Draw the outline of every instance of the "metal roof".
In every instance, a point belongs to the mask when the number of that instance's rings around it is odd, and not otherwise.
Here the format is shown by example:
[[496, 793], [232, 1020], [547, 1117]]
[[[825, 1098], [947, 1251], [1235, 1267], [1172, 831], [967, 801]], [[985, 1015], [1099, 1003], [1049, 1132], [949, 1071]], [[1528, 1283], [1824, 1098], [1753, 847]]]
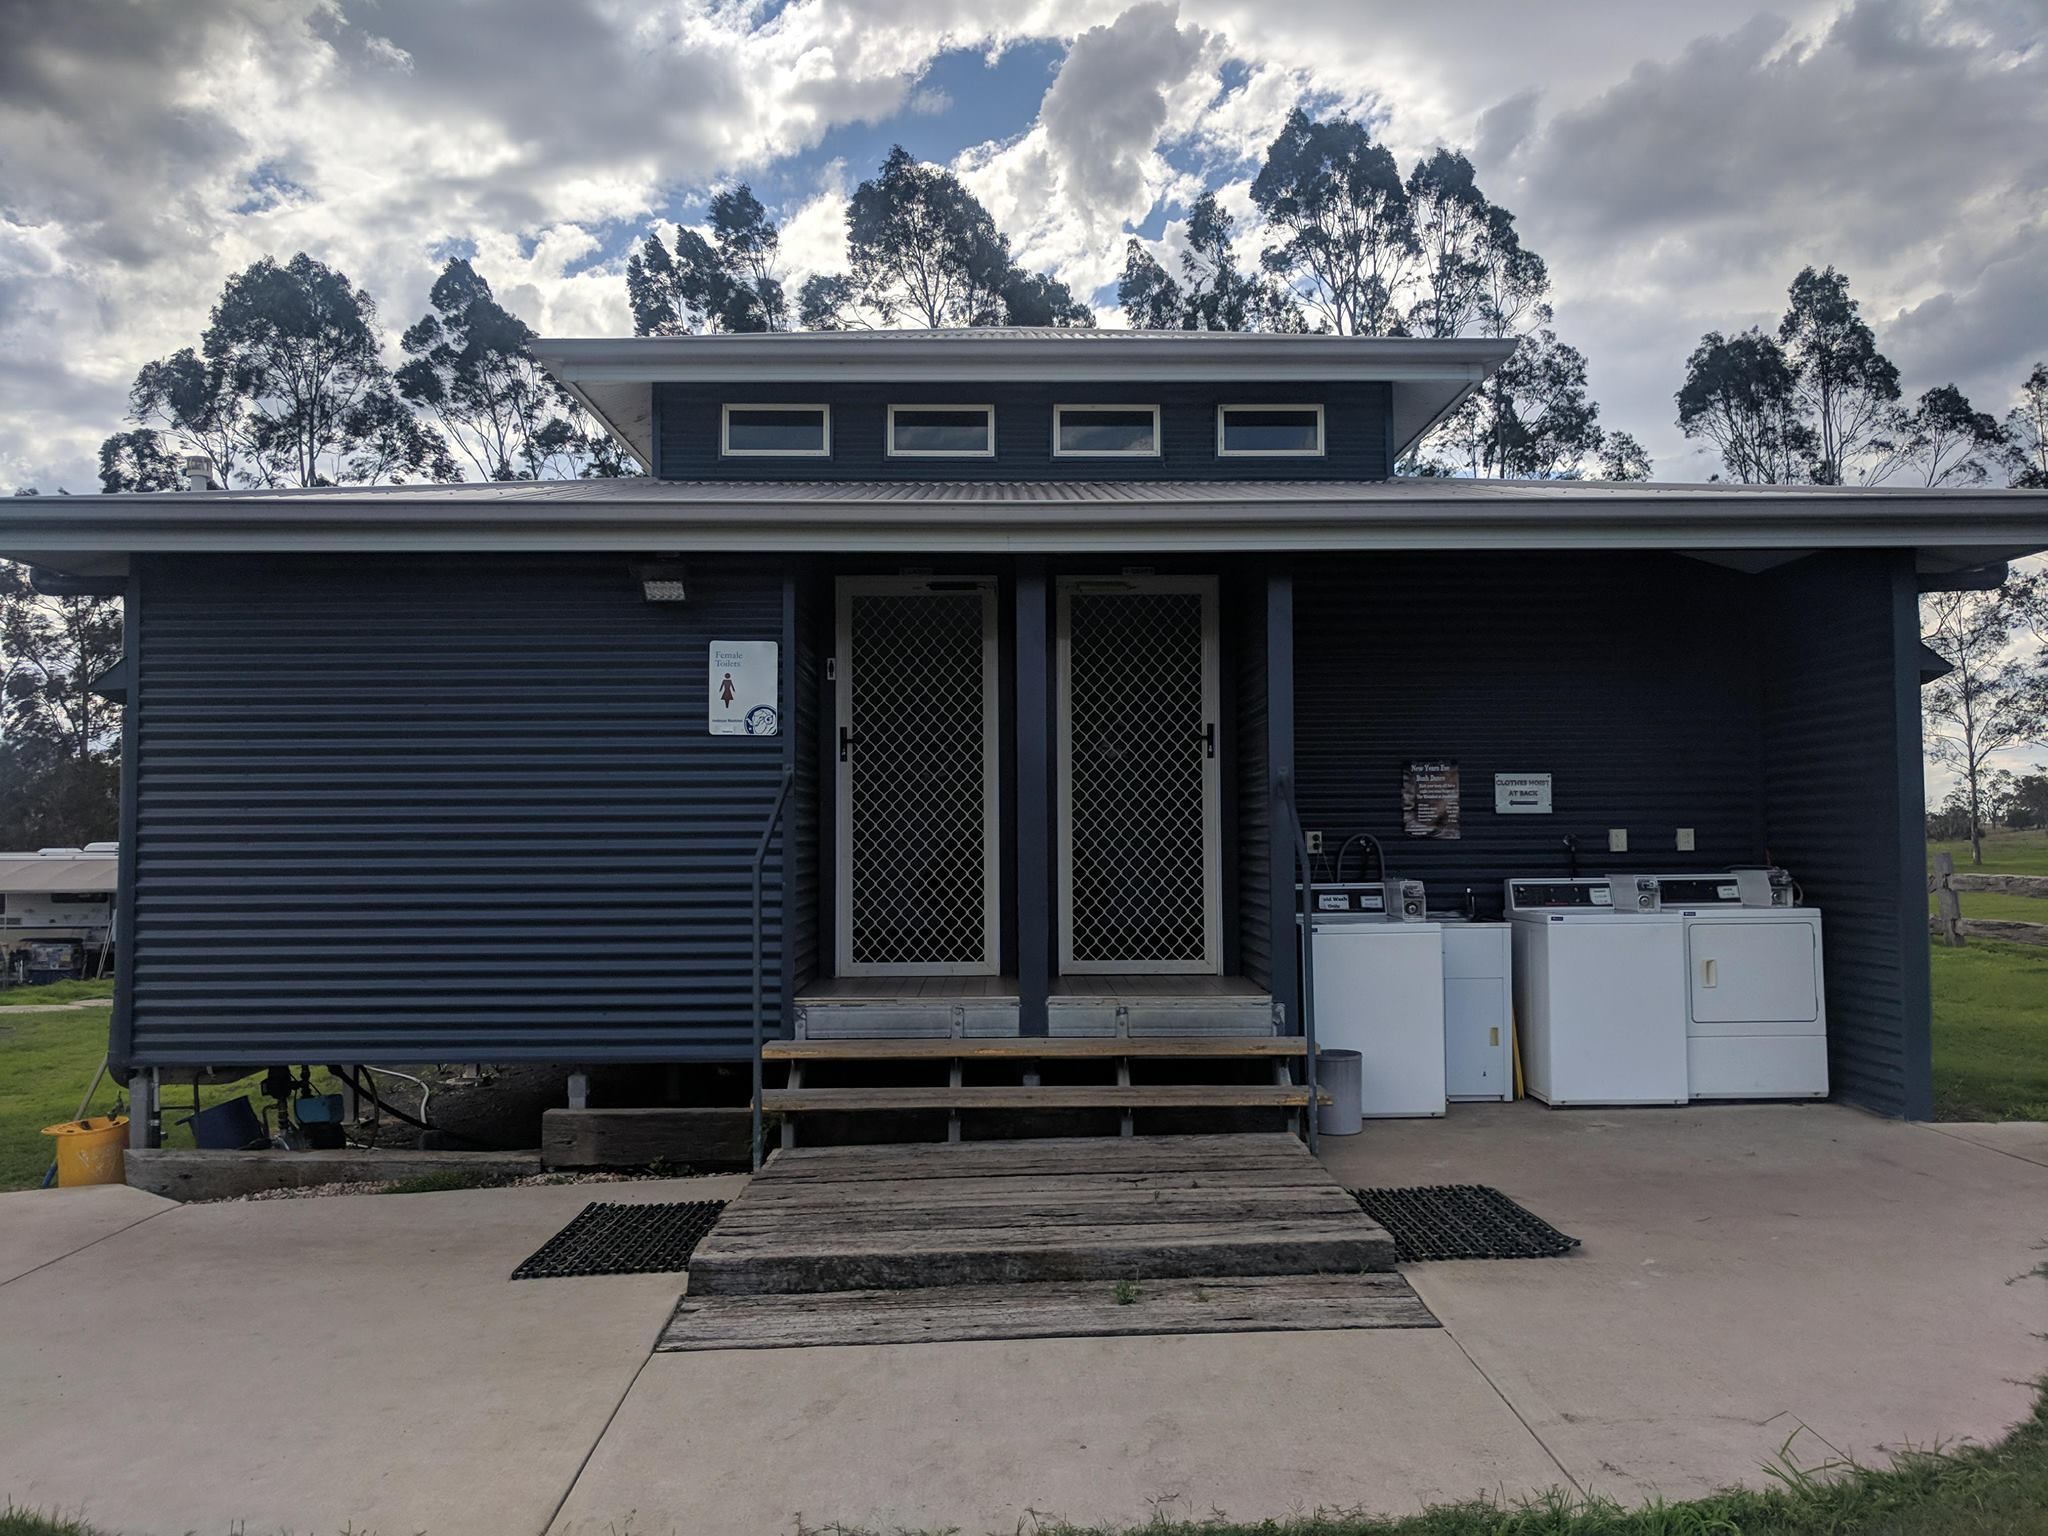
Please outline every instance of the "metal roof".
[[1763, 486], [1416, 478], [1366, 482], [666, 481], [626, 479], [7, 498], [0, 502], [0, 555], [80, 575], [118, 574], [130, 553], [646, 550], [855, 553], [1317, 551], [1321, 550], [1659, 548], [1739, 557], [1752, 568], [1829, 547], [1915, 547], [1930, 572], [1963, 569], [2048, 548], [2048, 493], [2010, 490]]
[[0, 852], [0, 893], [32, 894], [51, 893], [90, 893], [111, 892], [116, 889], [118, 861], [113, 851], [68, 854], [23, 852]]
[[743, 386], [750, 383], [1058, 382], [1280, 382], [1383, 381], [1391, 386], [1394, 450], [1400, 454], [1514, 353], [1513, 340], [1360, 337], [1325, 334], [1033, 327], [983, 327], [944, 329], [813, 331], [619, 338], [547, 338], [532, 343], [533, 354], [645, 464], [652, 462], [652, 388], [664, 382]]

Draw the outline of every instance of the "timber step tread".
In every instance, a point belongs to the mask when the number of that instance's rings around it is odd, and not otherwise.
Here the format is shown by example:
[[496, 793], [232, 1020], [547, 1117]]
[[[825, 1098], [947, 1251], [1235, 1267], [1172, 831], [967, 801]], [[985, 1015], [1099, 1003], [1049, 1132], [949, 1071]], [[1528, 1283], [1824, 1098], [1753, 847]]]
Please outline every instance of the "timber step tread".
[[[1185, 1085], [1152, 1084], [1127, 1086], [1093, 1085], [872, 1087], [769, 1089], [762, 1093], [763, 1110], [778, 1113], [984, 1109], [1054, 1110], [1101, 1108], [1304, 1108], [1312, 1098], [1307, 1086], [1251, 1084]], [[1329, 1103], [1328, 1092], [1317, 1090], [1316, 1101]]]
[[685, 1295], [656, 1345], [663, 1352], [1038, 1338], [1382, 1328], [1432, 1328], [1439, 1324], [1402, 1276], [1378, 1272], [1358, 1274], [1276, 1275], [1163, 1279], [1144, 1282], [1120, 1301], [1113, 1280], [961, 1285], [908, 1289], [717, 1296]]
[[1301, 1058], [1306, 1052], [1302, 1037], [1151, 1036], [1147, 1037], [1103, 1037], [828, 1039], [779, 1040], [763, 1043], [762, 1055], [767, 1060], [1072, 1059], [1247, 1057]]

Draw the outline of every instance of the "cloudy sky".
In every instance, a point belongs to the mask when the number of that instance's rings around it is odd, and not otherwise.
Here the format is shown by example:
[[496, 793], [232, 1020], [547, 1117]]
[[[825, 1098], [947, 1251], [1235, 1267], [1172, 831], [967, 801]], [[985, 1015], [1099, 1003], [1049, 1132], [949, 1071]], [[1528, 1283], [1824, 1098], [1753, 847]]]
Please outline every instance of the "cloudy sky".
[[470, 254], [502, 298], [544, 334], [628, 334], [623, 258], [650, 223], [699, 219], [710, 189], [745, 179], [781, 218], [791, 279], [839, 263], [844, 196], [894, 142], [960, 171], [1031, 264], [1056, 272], [1109, 311], [1127, 236], [1171, 242], [1184, 207], [1207, 185], [1242, 213], [1259, 155], [1292, 105], [1369, 115], [1404, 167], [1439, 143], [1463, 147], [1555, 274], [1558, 331], [1588, 352], [1605, 423], [1635, 432], [1667, 479], [1702, 478], [1715, 467], [1671, 426], [1683, 357], [1704, 330], [1775, 322], [1787, 282], [1804, 262], [1844, 267], [1911, 392], [1950, 380], [2000, 414], [2048, 339], [2048, 0], [1438, 0], [1427, 7], [1388, 0], [1013, 0], [493, 0], [0, 0], [0, 487], [93, 489], [95, 445], [121, 422], [127, 386], [140, 363], [195, 340], [226, 273], [264, 254], [314, 253], [372, 291], [393, 344], [449, 253]]

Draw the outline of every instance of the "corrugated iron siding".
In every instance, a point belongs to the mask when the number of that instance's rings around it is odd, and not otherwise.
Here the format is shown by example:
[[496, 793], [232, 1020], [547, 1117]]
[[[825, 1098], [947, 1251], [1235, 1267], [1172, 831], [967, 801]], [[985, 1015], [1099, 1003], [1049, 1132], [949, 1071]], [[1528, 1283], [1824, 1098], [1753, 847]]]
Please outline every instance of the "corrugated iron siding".
[[[1672, 555], [1403, 556], [1323, 560], [1296, 576], [1296, 749], [1304, 826], [1322, 831], [1332, 859], [1343, 837], [1362, 830], [1382, 839], [1394, 874], [1427, 881], [1432, 904], [1454, 905], [1470, 885], [1485, 911], [1498, 916], [1504, 877], [1566, 873], [1565, 835], [1577, 835], [1582, 874], [1711, 867], [1754, 861], [1762, 854], [1760, 668], [1752, 638], [1758, 589], [1754, 579]], [[1406, 760], [1452, 758], [1461, 765], [1461, 839], [1406, 839], [1401, 828], [1401, 786]], [[1553, 774], [1554, 814], [1501, 816], [1493, 811], [1493, 776], [1500, 772]], [[1608, 828], [1628, 828], [1630, 852], [1607, 853]], [[1695, 828], [1696, 852], [1675, 851], [1678, 827]], [[1359, 877], [1366, 862], [1355, 852], [1348, 873]]]
[[1917, 589], [1909, 556], [1863, 552], [1810, 558], [1767, 579], [1776, 654], [1766, 692], [1764, 779], [1769, 850], [1800, 880], [1807, 899], [1824, 912], [1831, 1078], [1836, 1095], [1885, 1113], [1923, 1119], [1931, 1116], [1930, 992], [1918, 679]]
[[[618, 556], [356, 560], [148, 559], [141, 584], [133, 1020], [133, 1059], [143, 1064], [356, 1060], [653, 1060], [745, 1057], [751, 1022], [751, 854], [784, 768], [786, 739], [713, 738], [706, 732], [707, 642], [784, 637], [784, 578], [779, 565], [692, 560], [687, 604], [646, 604]], [[769, 863], [766, 967], [771, 1021], [780, 1005], [780, 852]]]
[[1226, 613], [1234, 631], [1237, 872], [1236, 882], [1239, 967], [1241, 974], [1271, 992], [1273, 981], [1272, 765], [1268, 748], [1269, 702], [1266, 583], [1263, 571], [1226, 586]]
[[[1081, 398], [1071, 386], [993, 382], [952, 385], [750, 385], [734, 394], [681, 385], [656, 385], [654, 391], [661, 478], [671, 480], [809, 480], [930, 481], [1376, 480], [1386, 478], [1391, 391], [1385, 383], [1303, 381], [1298, 384], [1087, 386]], [[723, 403], [829, 403], [832, 453], [829, 459], [722, 457], [719, 450]], [[1161, 406], [1161, 456], [1152, 459], [1057, 458], [1050, 452], [1054, 404], [1145, 403]], [[1318, 403], [1325, 403], [1325, 455], [1320, 458], [1219, 457], [1216, 451], [1216, 408], [1219, 403]], [[997, 452], [993, 458], [898, 458], [886, 454], [887, 406], [891, 404], [994, 404]]]

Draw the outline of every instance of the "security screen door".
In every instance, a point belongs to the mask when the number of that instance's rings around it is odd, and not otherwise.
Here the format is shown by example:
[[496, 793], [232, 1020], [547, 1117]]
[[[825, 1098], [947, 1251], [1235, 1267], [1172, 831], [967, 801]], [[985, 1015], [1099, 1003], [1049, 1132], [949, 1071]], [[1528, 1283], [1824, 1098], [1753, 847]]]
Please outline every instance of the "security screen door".
[[837, 591], [837, 902], [836, 969], [838, 975], [993, 975], [998, 971], [998, 829], [996, 603], [991, 579], [841, 578]]
[[1216, 584], [1210, 577], [1130, 577], [1062, 580], [1057, 595], [1058, 802], [1061, 864], [1060, 964], [1062, 973], [1221, 973], [1221, 943]]

